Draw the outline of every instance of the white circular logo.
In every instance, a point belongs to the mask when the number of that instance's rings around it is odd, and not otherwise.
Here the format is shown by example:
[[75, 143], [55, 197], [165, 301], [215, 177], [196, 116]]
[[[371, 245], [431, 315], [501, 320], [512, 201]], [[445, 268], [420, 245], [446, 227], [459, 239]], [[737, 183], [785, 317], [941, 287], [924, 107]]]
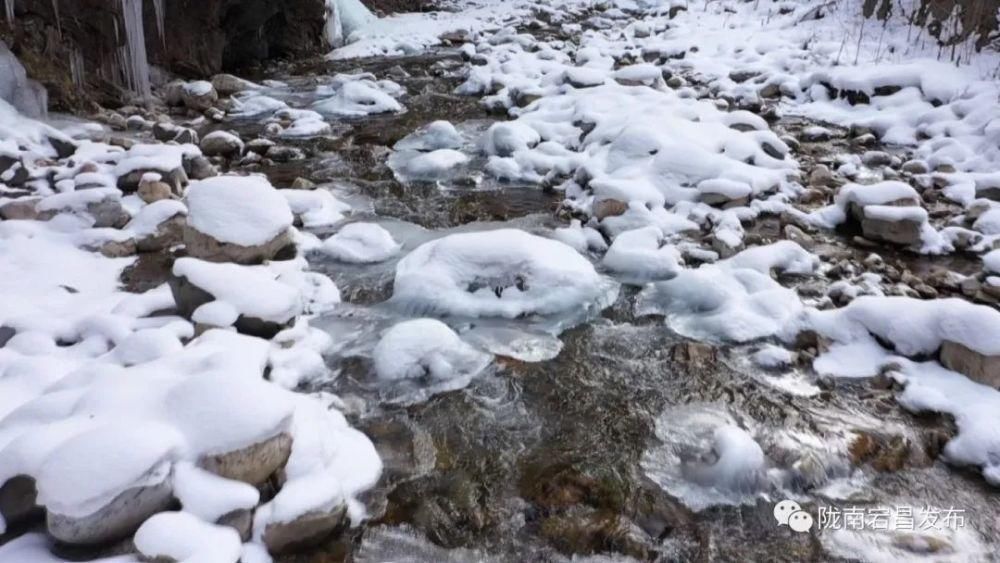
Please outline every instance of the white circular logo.
[[788, 526], [795, 532], [808, 532], [811, 528], [813, 524], [813, 519], [811, 515], [804, 511], [800, 510], [790, 515], [788, 522]]

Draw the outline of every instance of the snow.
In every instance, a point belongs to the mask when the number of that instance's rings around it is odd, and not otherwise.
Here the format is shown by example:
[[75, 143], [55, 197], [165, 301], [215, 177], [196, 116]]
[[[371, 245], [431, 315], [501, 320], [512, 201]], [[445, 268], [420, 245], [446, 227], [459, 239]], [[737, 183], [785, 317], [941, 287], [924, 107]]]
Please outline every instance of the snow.
[[771, 278], [770, 273], [772, 269], [793, 273], [808, 273], [818, 265], [818, 260], [791, 241], [783, 241], [771, 245], [749, 249], [717, 263], [679, 271], [674, 278], [649, 285], [639, 295], [636, 310], [638, 315], [665, 314], [667, 324], [675, 331], [693, 338], [745, 342], [777, 334], [792, 320], [803, 311], [803, 305], [794, 291], [783, 287]]
[[185, 199], [188, 209], [188, 224], [197, 230], [219, 241], [244, 246], [252, 246], [266, 243], [285, 232], [292, 224], [292, 213], [286, 200], [263, 176], [218, 176], [190, 183]]
[[439, 120], [432, 122], [397, 142], [393, 147], [397, 151], [407, 150], [428, 151], [436, 151], [442, 149], [458, 149], [464, 144], [464, 138], [451, 122]]
[[659, 228], [651, 226], [622, 233], [616, 237], [604, 257], [602, 262], [605, 268], [624, 275], [631, 280], [649, 281], [667, 279], [676, 276], [680, 268], [681, 257], [679, 252], [671, 245], [661, 245], [663, 235]]
[[425, 314], [498, 317], [512, 318], [533, 314], [545, 315], [580, 310], [602, 297], [604, 290], [601, 278], [590, 263], [570, 247], [562, 243], [513, 229], [501, 229], [490, 231], [452, 234], [422, 245], [400, 260], [396, 268], [392, 302], [408, 310]]
[[994, 338], [1000, 328], [1000, 312], [987, 306], [973, 304], [957, 298], [922, 300], [905, 297], [886, 297], [864, 296], [856, 299], [844, 308], [826, 311], [808, 310], [788, 328], [792, 331], [810, 328], [838, 342], [847, 343], [867, 340], [871, 334], [893, 344], [897, 353], [907, 356], [915, 356], [936, 352], [945, 340], [961, 344], [984, 355], [1000, 355], [1000, 340]]
[[381, 88], [379, 84], [367, 79], [346, 81], [329, 97], [317, 102], [312, 106], [315, 111], [325, 115], [345, 117], [359, 117], [374, 114], [397, 112], [402, 111], [402, 106], [390, 95]]
[[350, 205], [339, 200], [329, 191], [322, 189], [307, 190], [287, 189], [278, 191], [285, 199], [292, 213], [300, 219], [303, 227], [312, 228], [330, 226], [344, 219], [344, 214], [350, 211]]
[[995, 207], [980, 215], [973, 224], [973, 229], [987, 235], [1000, 235], [1000, 207]]
[[767, 345], [754, 353], [753, 358], [754, 362], [758, 365], [765, 368], [779, 368], [787, 366], [793, 362], [794, 356], [790, 351], [782, 347], [774, 345]]
[[397, 173], [397, 177], [402, 181], [411, 181], [416, 180], [433, 181], [441, 178], [450, 170], [467, 162], [470, 158], [459, 151], [451, 149], [439, 149], [432, 152], [422, 153], [406, 161], [405, 165]]
[[1000, 274], [1000, 249], [996, 249], [988, 253], [983, 256], [984, 271]]
[[180, 258], [174, 264], [173, 271], [174, 275], [186, 278], [190, 283], [212, 295], [217, 300], [227, 303], [244, 316], [280, 323], [286, 322], [301, 313], [303, 307], [299, 292], [293, 287], [280, 281], [277, 274], [267, 266], [244, 266], [226, 263], [214, 263], [191, 258]]
[[145, 521], [135, 535], [135, 545], [139, 552], [149, 559], [168, 558], [189, 563], [236, 563], [240, 560], [242, 542], [236, 530], [230, 527], [213, 525], [185, 512], [162, 512]]
[[182, 462], [175, 465], [172, 477], [174, 494], [180, 502], [184, 512], [193, 514], [205, 522], [216, 522], [223, 516], [237, 510], [250, 510], [258, 504], [260, 495], [256, 488], [246, 483], [222, 478], [191, 463]]
[[397, 253], [401, 247], [393, 238], [391, 234], [382, 227], [373, 223], [350, 223], [342, 228], [331, 237], [325, 240], [322, 247], [323, 251], [335, 259], [345, 262], [366, 264], [385, 261]]
[[467, 379], [481, 371], [490, 362], [490, 356], [479, 351], [462, 341], [457, 334], [442, 322], [434, 319], [417, 319], [396, 324], [383, 335], [373, 351], [375, 371], [379, 378], [388, 380], [428, 378], [433, 382], [461, 378]]
[[174, 200], [161, 200], [142, 207], [139, 211], [124, 228], [138, 238], [155, 234], [158, 226], [174, 216], [187, 216], [187, 208], [182, 202]]

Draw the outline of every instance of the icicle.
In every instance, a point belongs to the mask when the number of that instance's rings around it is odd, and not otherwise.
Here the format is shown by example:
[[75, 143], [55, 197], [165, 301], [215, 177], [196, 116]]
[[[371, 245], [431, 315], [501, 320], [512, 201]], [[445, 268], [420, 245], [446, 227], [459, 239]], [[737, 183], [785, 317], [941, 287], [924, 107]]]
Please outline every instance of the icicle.
[[69, 64], [72, 78], [74, 85], [80, 88], [84, 86], [85, 81], [84, 66], [84, 59], [81, 51], [74, 48], [70, 54]]
[[9, 24], [13, 24], [15, 19], [15, 0], [4, 0], [6, 14], [6, 18]]
[[157, 27], [158, 36], [165, 46], [164, 17], [165, 19], [164, 0], [153, 0], [154, 11]]
[[148, 101], [151, 96], [150, 75], [145, 43], [142, 8], [144, 0], [122, 0], [123, 20], [125, 28], [125, 44], [120, 50], [120, 55], [125, 82], [129, 89]]
[[61, 22], [58, 0], [52, 0], [52, 6], [53, 8], [57, 31], [60, 37], [62, 37]]

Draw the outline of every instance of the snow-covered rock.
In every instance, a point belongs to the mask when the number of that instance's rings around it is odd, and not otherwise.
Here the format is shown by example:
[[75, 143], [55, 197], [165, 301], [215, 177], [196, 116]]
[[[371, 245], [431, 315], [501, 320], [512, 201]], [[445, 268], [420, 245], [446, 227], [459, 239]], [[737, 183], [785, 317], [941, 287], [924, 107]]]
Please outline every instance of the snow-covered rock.
[[391, 234], [382, 227], [373, 223], [350, 223], [339, 230], [336, 234], [325, 240], [322, 247], [323, 251], [335, 259], [343, 262], [365, 264], [385, 261], [397, 253], [401, 247], [393, 238]]
[[436, 384], [447, 380], [465, 380], [481, 371], [490, 362], [490, 356], [463, 342], [455, 332], [442, 322], [434, 319], [417, 319], [396, 324], [383, 335], [373, 351], [375, 372], [379, 378], [386, 380], [415, 379], [428, 378]]
[[263, 176], [219, 176], [191, 183], [184, 200], [188, 208], [188, 223], [184, 238], [190, 256], [205, 260], [244, 263], [257, 263], [272, 258], [281, 249], [291, 243], [289, 231], [293, 217], [287, 201]]
[[515, 317], [534, 314], [543, 315], [583, 310], [602, 298], [606, 290], [605, 285], [590, 263], [570, 247], [560, 242], [529, 234], [519, 230], [503, 229], [492, 231], [454, 234], [423, 244], [402, 259], [397, 266], [392, 301], [409, 310], [426, 314], [443, 315]]

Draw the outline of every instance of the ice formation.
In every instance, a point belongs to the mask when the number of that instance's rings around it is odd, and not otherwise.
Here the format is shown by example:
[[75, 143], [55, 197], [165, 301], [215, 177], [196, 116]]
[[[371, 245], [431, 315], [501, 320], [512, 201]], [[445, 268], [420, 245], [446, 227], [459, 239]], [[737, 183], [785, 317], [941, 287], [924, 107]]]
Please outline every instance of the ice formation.
[[392, 301], [407, 310], [436, 315], [500, 317], [513, 318], [526, 315], [545, 315], [582, 310], [604, 296], [605, 284], [589, 262], [565, 244], [513, 229], [454, 234], [423, 244], [402, 259], [397, 266]]

